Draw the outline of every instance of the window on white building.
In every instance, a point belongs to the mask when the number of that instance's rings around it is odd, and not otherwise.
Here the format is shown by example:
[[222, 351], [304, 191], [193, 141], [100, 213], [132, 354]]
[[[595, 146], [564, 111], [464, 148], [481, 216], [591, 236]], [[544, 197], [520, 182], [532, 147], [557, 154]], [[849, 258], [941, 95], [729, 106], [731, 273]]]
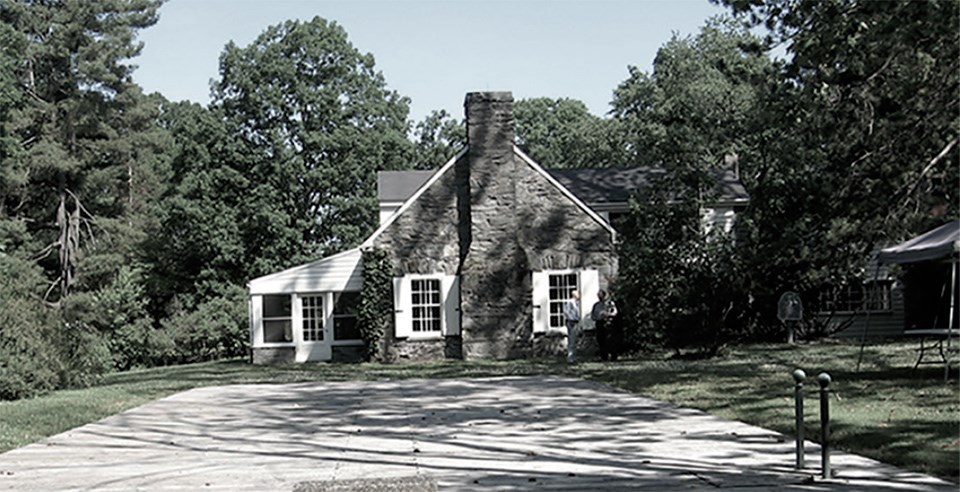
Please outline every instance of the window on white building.
[[571, 270], [553, 270], [532, 272], [533, 328], [535, 332], [562, 331], [566, 330], [564, 311], [564, 305], [572, 296], [572, 290], [578, 290], [580, 294], [580, 309], [583, 329], [593, 329], [593, 324], [589, 316], [584, 316], [598, 299], [597, 295], [599, 290], [599, 272], [594, 269]]
[[880, 312], [892, 310], [891, 299], [892, 281], [872, 281], [867, 283], [852, 282], [843, 286], [821, 292], [818, 297], [818, 311], [823, 313], [836, 312]]
[[565, 327], [564, 306], [568, 300], [572, 298], [572, 292], [578, 289], [578, 275], [575, 273], [563, 273], [561, 274], [548, 274], [549, 319], [548, 329], [560, 329]]
[[412, 329], [415, 333], [432, 332], [440, 333], [441, 329], [441, 313], [442, 309], [439, 279], [412, 279], [411, 286]]
[[324, 323], [323, 300], [323, 295], [306, 295], [300, 297], [301, 303], [301, 313], [303, 342], [315, 342], [324, 340]]
[[359, 292], [342, 292], [334, 294], [335, 298], [333, 313], [333, 318], [334, 340], [358, 340], [362, 338], [359, 331], [358, 324], [358, 312], [360, 295]]
[[409, 275], [394, 279], [395, 332], [397, 337], [430, 338], [460, 334], [460, 316], [459, 305], [460, 301], [458, 277], [454, 275], [432, 274], [430, 275]]
[[290, 295], [284, 294], [282, 295], [264, 295], [262, 300], [263, 306], [263, 339], [264, 343], [288, 343], [293, 341], [292, 332], [292, 304]]

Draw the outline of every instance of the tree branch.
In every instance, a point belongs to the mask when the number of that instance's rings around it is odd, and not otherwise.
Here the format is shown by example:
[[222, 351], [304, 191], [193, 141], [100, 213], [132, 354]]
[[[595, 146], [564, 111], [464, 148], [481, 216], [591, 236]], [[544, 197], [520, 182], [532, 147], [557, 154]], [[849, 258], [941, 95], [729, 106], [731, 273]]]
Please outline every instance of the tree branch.
[[924, 168], [911, 186], [906, 195], [909, 196], [913, 194], [927, 173], [931, 171], [944, 157], [946, 157], [951, 150], [958, 142], [958, 137], [955, 136]]

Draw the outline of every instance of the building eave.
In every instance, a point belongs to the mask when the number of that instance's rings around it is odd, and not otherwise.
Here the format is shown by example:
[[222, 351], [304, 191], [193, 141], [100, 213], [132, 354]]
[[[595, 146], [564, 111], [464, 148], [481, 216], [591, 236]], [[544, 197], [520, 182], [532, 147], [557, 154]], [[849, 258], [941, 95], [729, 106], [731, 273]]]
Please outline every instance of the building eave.
[[398, 217], [411, 207], [414, 202], [428, 189], [435, 183], [447, 172], [454, 167], [455, 163], [466, 154], [468, 147], [464, 147], [435, 173], [423, 184], [418, 188], [416, 192], [412, 195], [382, 224], [360, 245], [360, 250], [367, 250], [373, 247], [375, 240], [389, 227], [396, 221]]

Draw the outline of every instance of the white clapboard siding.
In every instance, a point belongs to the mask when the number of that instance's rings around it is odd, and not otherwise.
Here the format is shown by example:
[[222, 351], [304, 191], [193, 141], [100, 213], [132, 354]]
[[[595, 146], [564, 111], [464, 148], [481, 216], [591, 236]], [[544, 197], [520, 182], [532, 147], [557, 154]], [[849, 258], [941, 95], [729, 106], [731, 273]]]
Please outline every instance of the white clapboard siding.
[[353, 249], [322, 259], [249, 281], [249, 295], [281, 293], [360, 291], [362, 286], [362, 265], [361, 250]]

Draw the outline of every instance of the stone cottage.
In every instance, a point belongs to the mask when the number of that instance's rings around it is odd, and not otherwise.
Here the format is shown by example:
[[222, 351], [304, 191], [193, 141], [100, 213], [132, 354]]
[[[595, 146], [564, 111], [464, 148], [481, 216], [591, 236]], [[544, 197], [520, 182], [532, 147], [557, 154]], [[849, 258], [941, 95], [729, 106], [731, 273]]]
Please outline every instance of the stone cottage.
[[[254, 363], [355, 358], [363, 344], [357, 329], [357, 304], [363, 280], [362, 250], [377, 248], [387, 252], [393, 266], [393, 322], [382, 343], [388, 358], [509, 358], [562, 353], [567, 342], [561, 307], [575, 289], [582, 293], [581, 312], [588, 312], [600, 288], [606, 289], [617, 273], [616, 234], [608, 217], [627, 211], [630, 193], [643, 185], [655, 169], [574, 169], [547, 171], [514, 145], [513, 102], [510, 92], [467, 93], [465, 104], [468, 145], [437, 171], [381, 172], [379, 176], [380, 226], [359, 248], [254, 280], [249, 283], [251, 344]], [[720, 179], [720, 198], [703, 212], [710, 222], [729, 229], [736, 208], [746, 203], [746, 194], [731, 172]]]

